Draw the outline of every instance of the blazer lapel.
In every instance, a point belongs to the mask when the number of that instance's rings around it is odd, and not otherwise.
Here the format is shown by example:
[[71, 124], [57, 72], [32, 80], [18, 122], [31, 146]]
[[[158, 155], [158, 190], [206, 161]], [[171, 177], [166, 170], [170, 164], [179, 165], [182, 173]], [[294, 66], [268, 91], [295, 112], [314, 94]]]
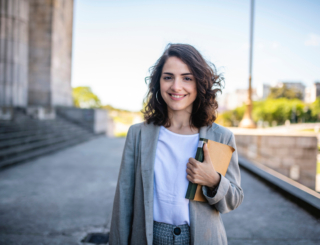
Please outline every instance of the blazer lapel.
[[200, 128], [199, 133], [199, 139], [201, 138], [205, 138], [209, 139], [213, 141], [220, 142], [222, 137], [221, 133], [216, 132], [215, 129], [219, 126], [215, 123], [213, 123], [211, 129], [210, 127], [210, 130], [208, 126], [204, 126]]
[[213, 123], [211, 128], [208, 130], [207, 129], [207, 133], [206, 138], [211, 140], [214, 141], [221, 143], [222, 134], [217, 131], [216, 132], [216, 128], [219, 126], [215, 123]]
[[145, 215], [145, 219], [147, 239], [148, 244], [152, 244], [153, 230], [153, 201], [154, 169], [154, 165], [156, 150], [158, 139], [160, 126], [157, 126], [153, 124], [148, 124], [144, 123], [142, 127], [141, 134], [141, 171], [143, 187], [144, 201]]

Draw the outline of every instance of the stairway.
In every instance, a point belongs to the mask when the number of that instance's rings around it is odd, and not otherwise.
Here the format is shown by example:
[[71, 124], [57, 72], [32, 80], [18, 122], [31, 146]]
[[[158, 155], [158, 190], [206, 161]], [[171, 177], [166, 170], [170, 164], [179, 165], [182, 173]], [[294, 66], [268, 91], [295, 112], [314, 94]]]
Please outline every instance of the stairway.
[[55, 120], [42, 120], [33, 119], [19, 111], [15, 113], [15, 117], [13, 121], [0, 121], [0, 168], [2, 168], [21, 162], [46, 154], [72, 146], [91, 139], [97, 137], [96, 135], [81, 127], [57, 115]]

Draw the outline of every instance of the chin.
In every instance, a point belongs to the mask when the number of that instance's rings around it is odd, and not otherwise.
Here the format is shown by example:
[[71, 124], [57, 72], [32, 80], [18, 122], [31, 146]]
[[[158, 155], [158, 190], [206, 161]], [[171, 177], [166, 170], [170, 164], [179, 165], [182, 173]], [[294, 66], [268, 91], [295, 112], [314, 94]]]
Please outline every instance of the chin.
[[171, 105], [167, 106], [172, 110], [175, 111], [179, 111], [184, 110], [188, 108], [187, 106], [180, 106], [174, 105], [176, 106], [169, 106]]

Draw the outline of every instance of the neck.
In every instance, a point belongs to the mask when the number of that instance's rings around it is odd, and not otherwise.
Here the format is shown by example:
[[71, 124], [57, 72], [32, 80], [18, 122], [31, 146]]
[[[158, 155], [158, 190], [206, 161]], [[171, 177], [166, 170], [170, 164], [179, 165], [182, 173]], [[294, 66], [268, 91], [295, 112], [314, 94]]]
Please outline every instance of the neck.
[[181, 129], [186, 127], [190, 127], [190, 119], [192, 111], [192, 108], [187, 110], [175, 111], [168, 108], [168, 115], [171, 125], [171, 127], [178, 129]]

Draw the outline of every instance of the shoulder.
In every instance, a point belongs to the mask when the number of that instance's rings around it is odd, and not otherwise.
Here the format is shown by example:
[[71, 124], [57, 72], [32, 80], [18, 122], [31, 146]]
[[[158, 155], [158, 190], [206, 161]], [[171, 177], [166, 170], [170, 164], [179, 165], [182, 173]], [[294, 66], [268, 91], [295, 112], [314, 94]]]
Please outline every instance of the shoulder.
[[143, 127], [144, 122], [142, 122], [140, 123], [132, 124], [129, 128], [129, 132], [131, 130], [132, 131], [136, 131], [141, 130], [142, 125]]
[[141, 140], [143, 137], [148, 139], [149, 141], [150, 136], [158, 132], [156, 131], [159, 130], [160, 127], [153, 124], [152, 123], [148, 124], [145, 122], [139, 122], [141, 123], [137, 123], [130, 126], [127, 133], [127, 137], [126, 137], [128, 141], [133, 142], [140, 144]]
[[227, 136], [229, 136], [233, 135], [233, 132], [229, 129], [221, 125], [214, 123], [212, 123], [211, 127], [208, 128], [208, 130], [215, 131]]
[[141, 130], [141, 129], [143, 122], [141, 123], [137, 123], [130, 126], [127, 133], [127, 136], [134, 136], [138, 135]]
[[134, 135], [138, 135], [141, 131], [141, 130], [152, 129], [155, 127], [153, 124], [147, 124], [144, 120], [144, 122], [137, 123], [130, 126], [128, 131], [128, 135], [130, 134]]
[[133, 131], [138, 131], [144, 128], [149, 127], [153, 127], [154, 125], [152, 123], [148, 124], [144, 121], [139, 123], [133, 124], [129, 127], [129, 131], [131, 129]]
[[212, 134], [219, 134], [221, 135], [221, 139], [223, 143], [227, 144], [231, 141], [234, 136], [233, 132], [229, 129], [221, 125], [217, 124], [213, 122], [211, 125], [209, 125], [207, 130]]

